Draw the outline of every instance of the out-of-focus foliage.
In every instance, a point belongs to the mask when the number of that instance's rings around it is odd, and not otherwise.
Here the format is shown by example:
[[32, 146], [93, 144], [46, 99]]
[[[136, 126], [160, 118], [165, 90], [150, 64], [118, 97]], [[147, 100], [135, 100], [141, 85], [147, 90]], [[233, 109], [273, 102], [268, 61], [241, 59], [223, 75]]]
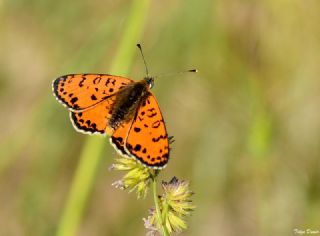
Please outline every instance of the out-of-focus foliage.
[[[171, 1], [151, 1], [141, 42], [152, 74], [198, 68], [198, 74], [159, 78], [155, 83], [154, 92], [158, 99], [170, 134], [175, 136], [170, 163], [160, 176], [165, 180], [175, 175], [190, 182], [197, 209], [189, 219], [188, 230], [181, 235], [292, 235], [295, 229], [319, 229], [320, 209], [320, 108], [320, 52], [320, 2], [316, 0], [300, 0], [282, 1], [274, 0], [248, 1], [232, 0]], [[112, 63], [130, 8], [129, 1], [88, 1], [9, 0], [0, 2], [0, 126], [1, 130], [0, 141], [0, 235], [55, 235], [86, 136], [76, 132], [72, 127], [66, 110], [51, 95], [51, 81], [62, 74], [87, 72], [106, 73]], [[142, 218], [152, 203], [151, 199], [137, 200], [135, 195], [129, 195], [115, 189], [110, 184], [120, 177], [107, 169], [117, 154], [105, 139], [105, 157], [101, 162], [78, 235], [143, 235]], [[143, 64], [138, 49], [129, 77], [138, 80], [144, 76]]]

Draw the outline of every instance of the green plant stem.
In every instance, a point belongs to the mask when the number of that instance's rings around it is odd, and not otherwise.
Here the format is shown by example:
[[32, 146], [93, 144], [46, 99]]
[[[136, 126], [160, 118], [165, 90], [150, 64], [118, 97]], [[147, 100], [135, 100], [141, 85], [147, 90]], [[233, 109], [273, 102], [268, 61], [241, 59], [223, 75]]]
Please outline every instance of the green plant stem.
[[94, 161], [90, 161], [90, 157], [97, 157], [101, 156], [102, 149], [95, 149], [94, 147], [99, 143], [103, 144], [106, 140], [101, 137], [91, 137], [88, 141], [83, 150], [78, 167], [76, 171], [75, 175], [68, 198], [58, 229], [57, 236], [75, 235], [78, 225], [81, 220], [83, 210], [84, 210], [89, 193], [92, 188], [92, 183], [94, 179], [96, 170], [98, 165], [98, 160]]
[[[86, 204], [94, 184], [94, 181], [102, 154], [103, 147], [108, 144], [107, 139], [99, 137], [89, 137], [85, 144], [80, 157], [80, 161], [71, 185], [71, 189], [58, 226], [57, 236], [71, 236], [75, 235], [79, 227]], [[151, 0], [134, 0], [130, 12], [130, 14], [127, 20], [127, 24], [124, 28], [123, 36], [119, 44], [119, 46], [111, 67], [109, 73], [124, 75], [128, 73], [129, 69], [135, 50], [135, 45], [138, 41], [143, 30], [148, 8]]]
[[155, 178], [154, 176], [152, 185], [153, 187], [153, 196], [156, 210], [157, 216], [158, 217], [162, 232], [162, 235], [167, 236], [169, 236], [170, 235], [167, 229], [164, 224], [160, 208], [159, 203], [157, 191], [157, 185], [156, 176]]

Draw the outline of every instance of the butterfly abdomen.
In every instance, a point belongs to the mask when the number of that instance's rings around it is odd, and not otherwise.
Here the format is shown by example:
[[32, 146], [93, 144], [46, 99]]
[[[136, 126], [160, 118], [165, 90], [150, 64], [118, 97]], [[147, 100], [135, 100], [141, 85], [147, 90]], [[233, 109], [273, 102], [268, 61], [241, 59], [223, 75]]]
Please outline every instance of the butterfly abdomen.
[[141, 102], [147, 97], [148, 91], [148, 86], [146, 82], [144, 81], [140, 81], [135, 83], [134, 83], [125, 87], [121, 90], [118, 93], [117, 98], [114, 104], [112, 109], [112, 113], [111, 117], [109, 121], [109, 125], [114, 129], [116, 129], [121, 123], [125, 123], [129, 121], [133, 118], [138, 107]]

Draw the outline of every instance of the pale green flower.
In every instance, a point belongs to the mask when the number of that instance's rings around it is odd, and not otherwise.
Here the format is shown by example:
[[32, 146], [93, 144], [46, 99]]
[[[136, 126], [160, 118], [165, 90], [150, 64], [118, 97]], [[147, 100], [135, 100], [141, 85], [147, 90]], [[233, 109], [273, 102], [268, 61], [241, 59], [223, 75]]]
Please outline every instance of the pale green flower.
[[[185, 221], [185, 217], [190, 215], [195, 208], [191, 200], [191, 196], [194, 194], [189, 189], [189, 183], [186, 181], [180, 181], [175, 177], [169, 182], [163, 182], [162, 185], [164, 192], [159, 198], [159, 202], [163, 224], [169, 234], [176, 232], [180, 232], [186, 229], [187, 225]], [[156, 235], [156, 232], [161, 232], [161, 222], [158, 218], [158, 216], [155, 209], [151, 209], [150, 214], [147, 219], [144, 219], [145, 227], [149, 230], [148, 235]]]
[[125, 157], [120, 157], [116, 159], [116, 163], [110, 167], [111, 170], [115, 170], [128, 171], [122, 178], [122, 179], [115, 182], [111, 184], [117, 188], [124, 189], [130, 189], [129, 192], [136, 191], [138, 198], [145, 198], [147, 194], [150, 184], [155, 173], [153, 170], [144, 166], [134, 159]]

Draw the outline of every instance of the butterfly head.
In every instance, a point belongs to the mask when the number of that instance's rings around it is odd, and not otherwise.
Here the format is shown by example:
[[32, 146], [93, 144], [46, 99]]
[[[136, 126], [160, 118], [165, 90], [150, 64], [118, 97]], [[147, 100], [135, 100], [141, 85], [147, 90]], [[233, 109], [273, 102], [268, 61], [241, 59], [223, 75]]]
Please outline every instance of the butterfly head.
[[154, 86], [154, 78], [149, 76], [147, 76], [143, 79], [145, 80], [147, 84], [150, 89]]

